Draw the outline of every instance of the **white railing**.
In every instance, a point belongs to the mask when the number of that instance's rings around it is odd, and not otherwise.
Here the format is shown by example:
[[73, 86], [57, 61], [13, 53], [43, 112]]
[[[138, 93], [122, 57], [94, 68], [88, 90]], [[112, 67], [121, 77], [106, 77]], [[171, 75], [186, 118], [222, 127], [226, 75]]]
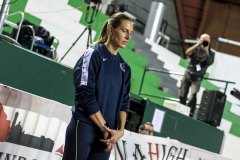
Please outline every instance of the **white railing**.
[[17, 24], [7, 20], [7, 19], [4, 20], [4, 24], [8, 25], [16, 29], [17, 29], [17, 33], [15, 39], [17, 41], [18, 41], [19, 35], [22, 25], [22, 24], [24, 20], [24, 13], [22, 12], [14, 12], [16, 13], [12, 13], [8, 15], [7, 14], [7, 18], [14, 16], [19, 14], [21, 17], [20, 22], [19, 20], [19, 24]]

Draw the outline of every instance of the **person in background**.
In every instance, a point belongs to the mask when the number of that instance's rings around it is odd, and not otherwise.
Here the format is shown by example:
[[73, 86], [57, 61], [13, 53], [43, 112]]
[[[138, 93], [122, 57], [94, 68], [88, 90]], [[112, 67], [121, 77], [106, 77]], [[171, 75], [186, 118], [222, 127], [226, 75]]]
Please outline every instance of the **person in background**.
[[75, 101], [75, 107], [72, 108], [73, 115], [66, 131], [65, 145], [64, 150], [63, 160], [105, 160], [109, 159], [110, 153], [117, 141], [124, 135], [124, 131], [130, 98], [130, 83], [131, 73], [130, 66], [126, 63], [118, 52], [119, 48], [125, 48], [133, 30], [133, 23], [130, 17], [123, 13], [116, 13], [111, 16], [109, 20], [107, 20], [102, 29], [99, 39], [95, 45], [85, 51], [85, 52], [77, 62], [74, 68]]
[[151, 122], [147, 122], [145, 123], [140, 125], [139, 128], [138, 133], [146, 135], [153, 135], [154, 131], [154, 128], [152, 123]]
[[[210, 48], [210, 36], [207, 34], [202, 34], [196, 44], [195, 44], [191, 47], [188, 48], [185, 53], [186, 55], [190, 60], [189, 64], [184, 74], [183, 78], [181, 82], [179, 93], [179, 99], [181, 104], [186, 105], [190, 107], [190, 112], [189, 116], [192, 118], [196, 107], [197, 98], [197, 94], [199, 90], [201, 85], [201, 81], [202, 81], [208, 67], [213, 64], [214, 60], [215, 54]], [[191, 95], [189, 100], [187, 104], [186, 102], [190, 87], [191, 87]]]

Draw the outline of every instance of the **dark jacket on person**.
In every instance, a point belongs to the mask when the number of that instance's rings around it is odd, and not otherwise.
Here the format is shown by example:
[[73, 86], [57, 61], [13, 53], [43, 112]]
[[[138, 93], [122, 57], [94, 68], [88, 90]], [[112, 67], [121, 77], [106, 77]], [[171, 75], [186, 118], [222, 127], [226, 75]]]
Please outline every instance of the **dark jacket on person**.
[[81, 57], [76, 64], [74, 68], [74, 82], [76, 90], [75, 91], [75, 106], [73, 109], [73, 113], [74, 117], [78, 119], [92, 124], [92, 122], [89, 118], [89, 116], [99, 111], [101, 111], [104, 118], [111, 128], [117, 128], [117, 120], [119, 117], [119, 112], [123, 111], [127, 112], [130, 99], [130, 85], [131, 71], [129, 66], [122, 58], [119, 53], [116, 56], [111, 53], [104, 44], [97, 44], [93, 47], [88, 49]]
[[214, 53], [209, 47], [209, 54], [207, 54], [200, 48], [202, 47], [198, 47], [197, 49], [193, 51], [192, 55], [190, 57], [190, 62], [187, 68], [187, 72], [189, 72], [193, 77], [198, 78], [203, 78], [203, 77], [205, 74], [208, 67], [213, 64], [215, 55], [215, 51]]

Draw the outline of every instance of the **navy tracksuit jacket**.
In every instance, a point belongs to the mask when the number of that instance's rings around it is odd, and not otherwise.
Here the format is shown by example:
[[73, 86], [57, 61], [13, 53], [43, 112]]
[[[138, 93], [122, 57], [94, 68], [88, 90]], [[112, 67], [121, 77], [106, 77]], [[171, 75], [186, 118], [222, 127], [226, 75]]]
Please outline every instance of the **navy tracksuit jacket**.
[[[96, 44], [93, 48], [89, 48], [77, 62], [74, 68], [75, 99], [75, 106], [73, 109], [73, 117], [66, 131], [66, 138], [64, 154], [64, 160], [74, 160], [78, 156], [77, 160], [86, 160], [95, 159], [103, 160], [108, 159], [110, 153], [103, 152], [102, 149], [104, 148], [103, 144], [100, 144], [99, 140], [102, 136], [99, 129], [96, 126], [88, 117], [100, 110], [104, 118], [109, 125], [110, 128], [116, 129], [120, 111], [124, 111], [127, 112], [130, 99], [129, 92], [130, 94], [130, 85], [131, 71], [129, 66], [118, 53], [116, 56], [110, 53], [104, 44]], [[77, 153], [75, 152], [77, 145]]]

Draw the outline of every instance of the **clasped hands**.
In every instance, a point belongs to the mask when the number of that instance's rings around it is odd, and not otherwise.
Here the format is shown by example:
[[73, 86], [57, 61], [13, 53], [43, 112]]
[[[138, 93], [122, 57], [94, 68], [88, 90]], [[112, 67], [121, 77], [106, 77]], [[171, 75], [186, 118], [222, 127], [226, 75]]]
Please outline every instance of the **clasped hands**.
[[124, 130], [116, 130], [105, 127], [101, 128], [101, 130], [103, 134], [103, 139], [100, 139], [100, 141], [104, 143], [106, 146], [107, 147], [103, 150], [106, 152], [110, 152], [114, 147], [114, 146], [117, 142], [124, 134]]

